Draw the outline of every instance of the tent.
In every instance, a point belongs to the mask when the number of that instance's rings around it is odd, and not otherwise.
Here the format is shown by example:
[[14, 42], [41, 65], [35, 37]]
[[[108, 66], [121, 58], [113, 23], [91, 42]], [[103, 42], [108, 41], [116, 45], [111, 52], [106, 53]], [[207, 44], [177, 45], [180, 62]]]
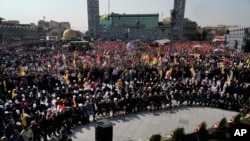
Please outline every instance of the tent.
[[159, 43], [157, 44], [163, 45], [170, 42], [170, 40], [168, 39], [164, 39], [160, 40], [156, 40], [152, 42], [155, 43]]
[[217, 48], [212, 51], [216, 52], [224, 52], [225, 50], [221, 48]]
[[200, 45], [195, 45], [194, 48], [202, 48], [204, 46]]

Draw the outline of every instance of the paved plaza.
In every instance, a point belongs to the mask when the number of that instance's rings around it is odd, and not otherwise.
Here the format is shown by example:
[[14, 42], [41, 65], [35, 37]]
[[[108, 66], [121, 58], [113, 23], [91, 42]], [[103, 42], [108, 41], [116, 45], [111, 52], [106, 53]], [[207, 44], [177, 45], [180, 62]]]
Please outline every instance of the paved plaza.
[[[231, 111], [205, 107], [188, 107], [182, 106], [184, 107], [179, 107], [169, 110], [160, 110], [155, 112], [145, 111], [140, 113], [110, 118], [109, 119], [113, 124], [113, 141], [127, 141], [131, 140], [136, 141], [146, 141], [149, 137], [151, 135], [155, 133], [160, 133], [164, 136], [168, 135], [177, 127], [184, 127], [187, 134], [194, 131], [195, 127], [197, 127], [202, 121], [206, 121], [208, 129], [215, 123], [219, 121], [224, 117], [225, 117], [229, 120], [232, 116], [238, 113]], [[82, 126], [76, 127], [71, 137], [75, 141], [95, 141], [95, 123], [91, 122], [90, 124]]]

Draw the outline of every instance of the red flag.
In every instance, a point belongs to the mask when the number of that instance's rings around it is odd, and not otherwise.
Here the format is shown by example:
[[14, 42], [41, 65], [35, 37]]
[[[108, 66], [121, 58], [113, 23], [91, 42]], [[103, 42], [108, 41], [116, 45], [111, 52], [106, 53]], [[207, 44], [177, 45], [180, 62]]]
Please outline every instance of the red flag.
[[64, 105], [58, 105], [57, 108], [58, 111], [62, 111], [65, 107]]

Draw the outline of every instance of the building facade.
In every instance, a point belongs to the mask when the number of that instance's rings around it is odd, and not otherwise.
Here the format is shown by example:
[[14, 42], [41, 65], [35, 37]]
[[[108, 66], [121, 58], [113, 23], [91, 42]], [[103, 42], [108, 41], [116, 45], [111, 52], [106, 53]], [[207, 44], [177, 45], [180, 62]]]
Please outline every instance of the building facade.
[[171, 21], [172, 29], [171, 29], [173, 33], [173, 39], [171, 40], [182, 40], [183, 36], [183, 23], [185, 12], [185, 6], [186, 0], [174, 0], [174, 8], [175, 9], [171, 10]]
[[[182, 39], [187, 40], [192, 40], [193, 36], [195, 36], [197, 32], [198, 24], [194, 21], [189, 20], [188, 18], [184, 18], [183, 21], [183, 32]], [[169, 17], [165, 17], [167, 18], [164, 18], [162, 22], [159, 22], [159, 28], [164, 31], [168, 31], [167, 32], [170, 36], [171, 28], [171, 18]]]
[[233, 27], [228, 29], [229, 31], [229, 33], [226, 40], [227, 40], [227, 44], [229, 48], [231, 48], [235, 49], [239, 51], [244, 51], [247, 39], [247, 36], [249, 32], [250, 28], [250, 27], [239, 26], [237, 27]]
[[109, 15], [101, 15], [100, 18], [100, 26], [101, 32], [100, 34], [102, 38], [109, 39], [113, 39], [132, 40], [136, 39], [149, 40], [160, 39], [167, 38], [167, 35], [166, 30], [164, 31], [159, 28], [158, 29], [159, 19], [159, 14], [122, 14], [112, 13]]
[[54, 38], [59, 39], [61, 38], [64, 31], [64, 30], [69, 29], [70, 29], [70, 23], [68, 22], [59, 22], [51, 20], [52, 21], [39, 20], [38, 23], [38, 28], [39, 38], [42, 39], [47, 39], [51, 37], [54, 39]]
[[98, 38], [99, 34], [99, 28], [100, 30], [99, 25], [99, 0], [87, 0], [87, 5], [88, 21], [88, 29], [91, 37]]
[[23, 24], [12, 25], [4, 24], [0, 24], [0, 32], [1, 40], [37, 40], [39, 38], [37, 28], [35, 26]]
[[113, 27], [117, 27], [134, 28], [154, 28], [158, 27], [159, 15], [160, 14], [116, 14], [112, 13], [112, 14], [108, 16], [108, 20], [111, 19], [111, 26]]

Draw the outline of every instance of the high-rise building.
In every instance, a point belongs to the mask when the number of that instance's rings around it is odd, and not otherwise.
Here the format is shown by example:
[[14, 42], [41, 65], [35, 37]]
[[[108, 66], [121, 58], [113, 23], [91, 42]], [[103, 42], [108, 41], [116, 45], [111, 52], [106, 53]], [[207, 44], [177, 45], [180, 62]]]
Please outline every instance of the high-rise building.
[[229, 33], [227, 39], [226, 39], [228, 43], [227, 43], [229, 48], [233, 48], [239, 51], [244, 51], [246, 45], [247, 37], [248, 32], [249, 34], [250, 28], [250, 27], [240, 26], [236, 27], [232, 27], [228, 29], [229, 31]]
[[88, 28], [90, 35], [91, 36], [95, 38], [98, 38], [99, 32], [99, 0], [87, 0], [87, 4], [88, 18]]
[[185, 8], [185, 0], [174, 0], [174, 8], [171, 12], [172, 17], [171, 21], [172, 19], [172, 24], [174, 32], [174, 38], [172, 39], [177, 40], [181, 40], [183, 35], [183, 24], [184, 20]]

